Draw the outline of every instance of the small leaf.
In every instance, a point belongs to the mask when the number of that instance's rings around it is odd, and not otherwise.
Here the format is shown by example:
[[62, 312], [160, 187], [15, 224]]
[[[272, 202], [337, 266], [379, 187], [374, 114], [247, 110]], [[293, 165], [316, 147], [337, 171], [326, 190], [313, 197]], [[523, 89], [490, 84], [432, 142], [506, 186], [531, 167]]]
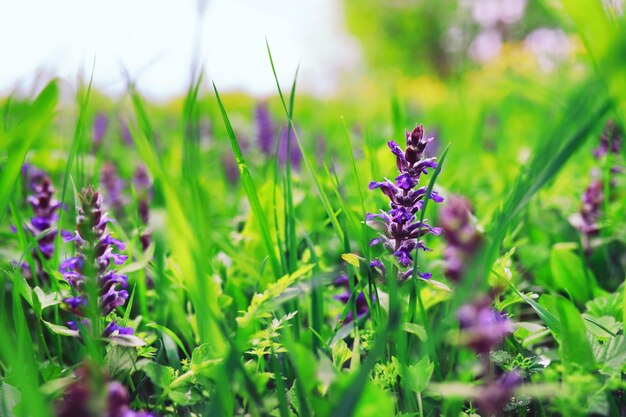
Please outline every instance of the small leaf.
[[360, 261], [365, 261], [365, 259], [354, 254], [350, 253], [346, 253], [341, 255], [341, 257], [344, 261], [353, 266], [358, 268], [360, 264]]
[[109, 338], [112, 344], [129, 347], [140, 347], [146, 345], [145, 341], [138, 337], [133, 335], [116, 335]]
[[174, 380], [176, 378], [176, 374], [173, 368], [160, 365], [154, 362], [146, 361], [141, 363], [140, 369], [145, 373], [152, 382], [154, 384], [164, 389], [168, 388]]
[[403, 323], [402, 325], [402, 329], [406, 332], [414, 335], [418, 337], [421, 341], [425, 341], [427, 337], [425, 329], [422, 325], [420, 325], [413, 323]]
[[79, 331], [77, 330], [73, 330], [65, 326], [57, 325], [44, 320], [42, 320], [44, 324], [52, 333], [64, 336], [74, 337], [78, 337], [79, 335]]

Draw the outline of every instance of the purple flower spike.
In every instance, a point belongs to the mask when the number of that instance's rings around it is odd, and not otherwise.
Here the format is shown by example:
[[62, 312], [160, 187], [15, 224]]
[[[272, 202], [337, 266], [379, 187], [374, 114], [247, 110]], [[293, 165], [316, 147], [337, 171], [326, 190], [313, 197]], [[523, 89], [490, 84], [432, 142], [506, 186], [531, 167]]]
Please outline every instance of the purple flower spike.
[[446, 276], [455, 281], [459, 281], [465, 272], [466, 266], [474, 255], [478, 252], [482, 243], [482, 236], [478, 233], [474, 219], [471, 213], [471, 206], [464, 198], [455, 196], [449, 199], [448, 204], [440, 210], [440, 221], [445, 232], [445, 235], [448, 245], [445, 250], [444, 255], [447, 263]]
[[501, 413], [507, 403], [512, 397], [513, 391], [522, 384], [523, 379], [520, 373], [516, 370], [503, 374], [500, 378], [492, 382], [482, 386], [476, 399], [476, 403], [481, 414], [487, 416], [497, 415]]
[[[86, 280], [94, 278], [84, 275], [85, 262], [89, 261], [86, 254], [91, 254], [95, 255], [94, 264], [91, 270], [95, 272], [95, 277], [99, 290], [100, 296], [98, 302], [101, 314], [105, 317], [116, 308], [124, 305], [128, 298], [127, 285], [127, 277], [116, 273], [110, 266], [115, 265], [122, 265], [126, 260], [128, 256], [115, 253], [115, 249], [121, 250], [125, 247], [124, 243], [112, 237], [107, 231], [108, 218], [102, 207], [102, 197], [91, 187], [83, 190], [79, 197], [80, 205], [78, 209], [76, 233], [72, 239], [77, 250], [77, 255], [62, 262], [60, 266], [60, 272], [73, 288], [76, 295], [65, 299], [64, 303], [73, 314], [80, 317], [84, 316], [83, 308], [89, 301], [84, 293]], [[119, 334], [124, 334], [122, 328], [113, 328], [111, 323], [105, 330], [105, 336], [110, 336], [116, 329]]]
[[[419, 248], [425, 251], [430, 251], [420, 238], [426, 234], [440, 235], [441, 229], [429, 226], [425, 221], [423, 223], [418, 220], [421, 216], [419, 213], [423, 208], [427, 193], [427, 187], [417, 188], [422, 174], [427, 174], [429, 170], [437, 167], [436, 158], [424, 158], [424, 149], [433, 138], [424, 138], [424, 128], [419, 124], [413, 131], [406, 133], [406, 146], [404, 150], [393, 140], [388, 142], [388, 146], [396, 158], [396, 164], [399, 174], [392, 183], [388, 178], [381, 182], [373, 181], [369, 183], [369, 190], [379, 189], [390, 201], [390, 209], [380, 214], [368, 214], [366, 218], [367, 224], [382, 233], [379, 237], [371, 241], [371, 245], [383, 242], [386, 249], [394, 255], [402, 268], [407, 268], [412, 272], [413, 260], [412, 251]], [[433, 191], [427, 196], [436, 203], [440, 203], [444, 200], [437, 192]], [[403, 280], [412, 275], [405, 270], [399, 270], [398, 279]], [[430, 279], [432, 275], [426, 272], [417, 274], [421, 279]]]
[[[278, 154], [280, 164], [285, 165], [287, 158], [289, 158], [292, 166], [296, 169], [300, 169], [302, 155], [297, 141], [295, 137], [295, 132], [293, 128], [291, 128], [291, 131], [286, 127], [281, 131], [280, 136]], [[288, 143], [289, 145], [289, 155], [288, 152]]]
[[[351, 296], [349, 278], [345, 275], [341, 275], [335, 279], [333, 283], [336, 287], [343, 287], [345, 291], [333, 297], [336, 299], [346, 305], [349, 301]], [[369, 312], [369, 308], [365, 294], [363, 292], [359, 292], [355, 299], [355, 304], [357, 316], [357, 320], [366, 316]], [[354, 321], [354, 311], [352, 308], [346, 316], [344, 323], [349, 323]], [[354, 280], [354, 286], [358, 285], [357, 284], [356, 280]], [[376, 299], [372, 296], [372, 302]]]
[[95, 118], [93, 124], [93, 144], [95, 149], [99, 148], [106, 133], [108, 125], [108, 120], [107, 116], [103, 113], [98, 113]]
[[275, 139], [275, 127], [272, 121], [271, 116], [266, 103], [262, 103], [256, 106], [255, 115], [257, 130], [257, 141], [261, 151], [264, 155], [270, 156], [274, 153]]
[[495, 310], [491, 306], [491, 301], [488, 297], [484, 297], [471, 304], [466, 304], [460, 307], [457, 313], [461, 329], [461, 341], [466, 345], [479, 354], [487, 354], [507, 336], [514, 331], [514, 326], [510, 319], [504, 314]]

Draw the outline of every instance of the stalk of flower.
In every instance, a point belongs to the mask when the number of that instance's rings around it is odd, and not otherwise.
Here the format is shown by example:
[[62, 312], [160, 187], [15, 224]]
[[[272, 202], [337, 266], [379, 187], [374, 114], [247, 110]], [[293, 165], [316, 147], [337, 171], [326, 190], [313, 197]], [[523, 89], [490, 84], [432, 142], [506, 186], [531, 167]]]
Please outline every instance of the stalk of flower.
[[[78, 209], [76, 234], [64, 240], [74, 242], [77, 252], [76, 256], [68, 259], [61, 264], [60, 271], [73, 289], [74, 295], [64, 299], [64, 303], [75, 316], [85, 317], [87, 308], [95, 308], [89, 305], [90, 300], [98, 299], [96, 309], [100, 316], [106, 317], [116, 308], [124, 305], [128, 297], [127, 286], [127, 277], [116, 272], [113, 265], [122, 265], [126, 260], [128, 256], [115, 253], [114, 250], [124, 250], [125, 246], [122, 242], [112, 237], [107, 230], [107, 224], [110, 220], [102, 207], [102, 196], [91, 187], [82, 190], [78, 197], [80, 204]], [[118, 326], [114, 321], [110, 321], [103, 332], [104, 337], [119, 334], [133, 334], [133, 329]], [[69, 326], [76, 329], [78, 324], [70, 321]], [[82, 323], [87, 324], [88, 320]]]
[[[367, 214], [366, 219], [369, 225], [381, 232], [378, 237], [371, 241], [370, 246], [381, 244], [394, 255], [401, 268], [399, 278], [402, 282], [411, 277], [413, 273], [413, 252], [416, 248], [426, 251], [431, 251], [420, 238], [426, 234], [441, 235], [441, 228], [431, 227], [426, 220], [422, 222], [417, 219], [424, 205], [428, 186], [419, 187], [421, 175], [428, 173], [428, 169], [433, 169], [437, 167], [436, 158], [424, 158], [425, 147], [433, 138], [424, 138], [424, 129], [422, 125], [418, 125], [412, 132], [406, 132], [406, 148], [402, 149], [395, 141], [388, 142], [388, 146], [396, 157], [396, 164], [399, 174], [393, 182], [388, 179], [382, 182], [370, 182], [369, 186], [370, 190], [379, 189], [390, 199], [390, 209], [377, 214]], [[428, 197], [436, 203], [440, 203], [444, 200], [436, 191], [432, 191]], [[430, 279], [432, 274], [428, 272], [418, 271], [416, 275], [422, 279]], [[381, 270], [382, 262], [376, 258], [371, 266]]]
[[464, 276], [465, 269], [472, 257], [476, 255], [482, 243], [482, 236], [477, 230], [474, 217], [472, 215], [470, 205], [468, 201], [461, 197], [456, 196], [449, 199], [447, 205], [440, 210], [440, 222], [448, 244], [444, 252], [444, 257], [446, 261], [446, 276], [457, 282]]
[[272, 155], [274, 151], [275, 141], [275, 127], [273, 123], [266, 103], [260, 103], [255, 110], [255, 116], [257, 128], [257, 141], [262, 153], [268, 156]]

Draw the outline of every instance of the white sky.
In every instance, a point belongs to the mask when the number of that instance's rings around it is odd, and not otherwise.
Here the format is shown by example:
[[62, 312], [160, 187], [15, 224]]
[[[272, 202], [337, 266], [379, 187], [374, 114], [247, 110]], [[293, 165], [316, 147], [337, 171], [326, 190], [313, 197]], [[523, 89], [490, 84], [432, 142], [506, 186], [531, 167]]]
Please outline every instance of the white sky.
[[214, 81], [221, 90], [242, 90], [259, 96], [275, 93], [275, 87], [265, 47], [265, 35], [268, 39], [281, 80], [289, 83], [300, 62], [299, 89], [318, 94], [331, 94], [345, 70], [355, 69], [360, 56], [357, 43], [345, 32], [340, 0], [209, 0], [202, 14], [196, 0], [0, 0], [0, 94], [6, 94], [16, 89], [28, 91], [37, 76], [47, 78], [59, 76], [73, 83], [79, 75], [88, 77], [95, 57], [94, 85], [102, 91], [113, 95], [123, 92], [125, 85], [124, 71], [128, 71], [143, 93], [154, 99], [163, 99], [183, 93], [189, 81], [195, 51], [199, 51], [198, 57], [205, 65], [207, 78]]

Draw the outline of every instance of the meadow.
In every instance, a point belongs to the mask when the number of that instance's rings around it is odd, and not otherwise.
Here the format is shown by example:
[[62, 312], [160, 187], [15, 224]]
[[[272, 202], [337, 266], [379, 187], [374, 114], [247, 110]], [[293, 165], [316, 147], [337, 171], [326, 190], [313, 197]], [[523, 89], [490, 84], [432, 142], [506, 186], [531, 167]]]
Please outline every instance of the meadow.
[[[379, 63], [378, 71], [327, 99], [298, 92], [298, 74], [278, 74], [268, 41], [267, 62], [276, 80], [276, 94], [263, 100], [222, 90], [198, 70], [183, 98], [163, 104], [147, 101], [131, 81], [123, 98], [111, 99], [92, 88], [89, 78], [75, 85], [54, 79], [31, 95], [9, 95], [0, 101], [0, 417], [315, 416], [626, 416], [626, 340], [623, 333], [626, 320], [626, 163], [623, 131], [626, 112], [626, 37], [622, 18], [601, 5], [564, 0], [550, 13], [572, 38], [576, 49], [552, 71], [544, 73], [518, 43], [510, 42], [488, 64], [459, 68], [443, 80], [432, 70], [416, 69], [418, 75]], [[372, 5], [370, 1], [348, 7], [350, 21]], [[385, 57], [401, 60], [400, 52], [387, 47]]]

